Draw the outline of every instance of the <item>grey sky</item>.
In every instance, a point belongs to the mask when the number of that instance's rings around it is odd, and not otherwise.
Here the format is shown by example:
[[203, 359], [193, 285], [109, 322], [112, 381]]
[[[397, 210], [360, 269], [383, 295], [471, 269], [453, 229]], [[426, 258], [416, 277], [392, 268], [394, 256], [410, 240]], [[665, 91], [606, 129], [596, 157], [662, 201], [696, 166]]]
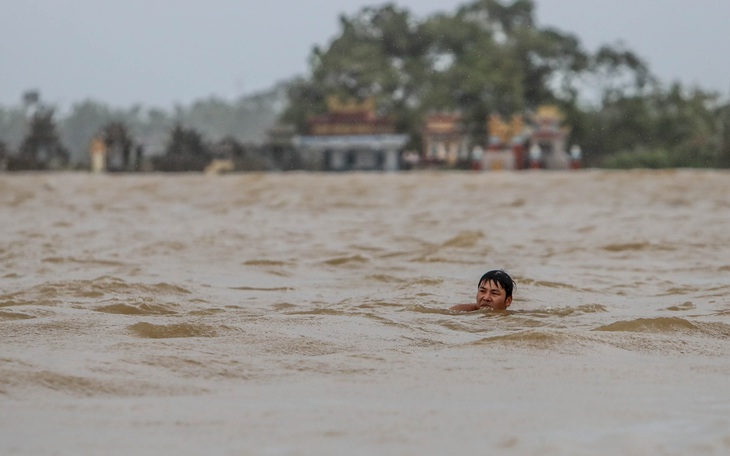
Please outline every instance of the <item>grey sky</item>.
[[[277, 81], [307, 72], [307, 59], [313, 44], [326, 45], [338, 32], [338, 16], [342, 13], [352, 14], [367, 5], [380, 5], [383, 1], [351, 0], [65, 0], [0, 0], [0, 105], [17, 104], [26, 89], [38, 89], [46, 101], [62, 107], [90, 98], [123, 108], [135, 104], [168, 108], [213, 95], [228, 99], [270, 87]], [[576, 34], [586, 48], [593, 51], [598, 45], [621, 42], [647, 60], [651, 68], [666, 84], [674, 80], [727, 94], [730, 90], [730, 59], [725, 48], [730, 42], [730, 0], [536, 0], [538, 24]], [[438, 11], [453, 11], [466, 0], [394, 0], [420, 17]]]

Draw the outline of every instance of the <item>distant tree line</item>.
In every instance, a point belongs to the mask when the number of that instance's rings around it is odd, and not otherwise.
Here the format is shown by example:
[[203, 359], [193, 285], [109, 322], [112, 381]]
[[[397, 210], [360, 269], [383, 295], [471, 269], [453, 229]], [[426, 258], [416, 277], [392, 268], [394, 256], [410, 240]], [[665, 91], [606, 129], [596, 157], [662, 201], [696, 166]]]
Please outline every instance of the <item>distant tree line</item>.
[[572, 127], [571, 142], [581, 144], [587, 165], [613, 167], [730, 166], [730, 106], [717, 94], [697, 88], [688, 89], [677, 83], [665, 88], [651, 72], [643, 59], [621, 46], [603, 46], [594, 53], [586, 52], [577, 37], [552, 28], [537, 27], [534, 16], [534, 0], [519, 0], [507, 3], [494, 0], [478, 0], [463, 4], [454, 14], [440, 13], [420, 20], [405, 9], [392, 4], [365, 8], [353, 16], [340, 16], [340, 34], [326, 47], [315, 47], [310, 57], [311, 75], [298, 81], [289, 88], [289, 105], [282, 117], [305, 133], [310, 115], [325, 113], [327, 95], [353, 99], [374, 98], [383, 113], [397, 120], [400, 131], [410, 133], [413, 147], [418, 149], [424, 114], [432, 111], [459, 110], [467, 120], [467, 128], [475, 143], [484, 144], [485, 120], [491, 112], [509, 116], [526, 112], [544, 104], [557, 104], [567, 116], [566, 124]]
[[[90, 141], [96, 137], [119, 149], [124, 163], [133, 162], [139, 145], [148, 157], [175, 155], [197, 155], [200, 161], [208, 160], [219, 154], [220, 144], [234, 145], [240, 159], [247, 155], [244, 151], [254, 150], [267, 140], [267, 131], [275, 125], [286, 100], [286, 85], [282, 82], [270, 90], [240, 98], [230, 102], [217, 98], [196, 101], [189, 106], [177, 106], [171, 111], [155, 108], [144, 108], [138, 105], [127, 109], [113, 108], [106, 104], [92, 100], [86, 100], [75, 104], [65, 113], [59, 113], [56, 108], [45, 103], [39, 91], [30, 90], [23, 94], [19, 105], [7, 107], [0, 106], [0, 161], [25, 169], [88, 167]], [[180, 141], [181, 134], [189, 138], [198, 136], [205, 153], [198, 149], [175, 149], [186, 145], [185, 141]], [[155, 163], [162, 164], [165, 160], [158, 158]], [[50, 155], [58, 158], [49, 162]], [[263, 167], [260, 162], [252, 167]]]
[[374, 99], [381, 114], [394, 118], [398, 132], [410, 134], [410, 147], [419, 151], [424, 115], [434, 111], [461, 111], [473, 143], [484, 144], [486, 119], [494, 113], [507, 117], [528, 112], [543, 104], [557, 105], [566, 116], [565, 123], [572, 128], [570, 141], [581, 145], [586, 166], [619, 167], [730, 167], [730, 103], [717, 93], [675, 83], [666, 86], [654, 76], [643, 59], [621, 45], [606, 45], [592, 53], [585, 50], [576, 36], [534, 23], [534, 0], [478, 0], [465, 3], [453, 13], [440, 13], [421, 19], [393, 4], [365, 8], [351, 16], [340, 16], [340, 33], [326, 46], [312, 48], [309, 76], [278, 84], [269, 91], [231, 101], [213, 98], [168, 110], [138, 106], [120, 110], [90, 99], [75, 104], [64, 114], [44, 104], [38, 91], [27, 91], [18, 106], [0, 107], [0, 163], [9, 163], [9, 157], [22, 168], [38, 162], [57, 167], [88, 166], [90, 140], [115, 125], [123, 127], [130, 143], [117, 142], [128, 168], [141, 144], [152, 162], [163, 170], [199, 169], [205, 162], [222, 155], [237, 157], [251, 168], [268, 169], [295, 166], [296, 157], [280, 149], [257, 154], [256, 148], [267, 141], [267, 131], [277, 123], [292, 125], [298, 133], [307, 134], [309, 118], [326, 112], [326, 98], [332, 95], [347, 99]]

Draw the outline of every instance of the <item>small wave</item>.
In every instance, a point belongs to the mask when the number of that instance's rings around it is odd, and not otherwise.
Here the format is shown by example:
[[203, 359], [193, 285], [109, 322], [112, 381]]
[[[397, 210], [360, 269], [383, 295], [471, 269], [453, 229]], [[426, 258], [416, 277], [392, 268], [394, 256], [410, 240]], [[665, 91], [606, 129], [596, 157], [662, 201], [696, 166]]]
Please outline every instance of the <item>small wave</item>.
[[291, 291], [295, 289], [288, 287], [273, 287], [269, 288], [257, 287], [239, 286], [241, 287], [230, 287], [231, 290], [244, 291], [273, 291], [277, 292], [286, 291]]
[[434, 314], [451, 315], [455, 313], [455, 312], [445, 308], [440, 308], [432, 307], [421, 304], [416, 304], [412, 305], [405, 306], [405, 310], [414, 312], [430, 314]]
[[260, 259], [258, 260], [251, 260], [243, 262], [242, 264], [248, 266], [256, 266], [271, 267], [275, 266], [277, 267], [281, 266], [285, 266], [289, 263], [282, 261]]
[[635, 242], [631, 243], [615, 243], [602, 246], [600, 249], [611, 252], [618, 252], [650, 250], [674, 250], [677, 248], [667, 244], [657, 244], [649, 242]]
[[660, 317], [658, 318], [641, 318], [633, 320], [621, 321], [598, 327], [593, 330], [598, 331], [618, 331], [631, 332], [654, 333], [691, 332], [699, 329], [697, 325], [687, 320], [676, 317]]
[[[137, 295], [141, 293], [154, 296], [165, 295], [186, 295], [191, 293], [188, 289], [172, 284], [164, 283], [151, 284], [139, 283], [130, 283], [116, 277], [104, 276], [91, 280], [80, 280], [64, 282], [54, 282], [41, 284], [20, 292], [5, 296], [20, 305], [24, 304], [53, 305], [66, 301], [70, 298], [85, 299], [94, 299], [101, 298], [109, 294], [116, 295]], [[0, 304], [1, 307], [13, 304]]]
[[13, 299], [6, 299], [0, 302], [0, 308], [9, 307], [31, 306], [48, 307], [53, 307], [59, 305], [64, 301], [57, 299], [48, 299], [37, 297], [30, 297], [27, 299], [17, 299], [14, 295]]
[[528, 330], [510, 334], [487, 337], [470, 343], [470, 345], [479, 345], [506, 344], [510, 346], [525, 348], [537, 348], [544, 349], [551, 348], [563, 344], [569, 340], [571, 336], [567, 334], [556, 332], [549, 332]]
[[142, 258], [146, 258], [158, 255], [171, 255], [186, 251], [191, 249], [191, 246], [186, 243], [178, 241], [156, 241], [156, 242], [138, 247], [134, 251], [133, 255], [138, 256]]
[[[400, 289], [413, 288], [421, 289], [426, 288], [435, 287], [443, 283], [445, 280], [438, 278], [421, 277], [410, 280], [403, 281], [403, 283], [397, 287]], [[424, 293], [423, 296], [430, 296], [430, 293]]]
[[107, 266], [124, 266], [127, 264], [119, 261], [90, 258], [64, 257], [47, 257], [42, 259], [43, 262], [48, 263], [56, 264], [75, 263], [86, 265]]
[[666, 308], [665, 310], [672, 311], [681, 311], [692, 310], [696, 309], [696, 307], [690, 300], [679, 305], [671, 306]]
[[338, 316], [351, 315], [352, 313], [341, 310], [328, 308], [316, 308], [316, 309], [287, 312], [288, 315], [319, 315]]
[[536, 316], [552, 316], [565, 317], [574, 315], [578, 315], [596, 313], [601, 313], [608, 312], [607, 308], [600, 304], [587, 304], [585, 305], [581, 305], [574, 307], [547, 307], [543, 309], [524, 311], [513, 311], [519, 314], [524, 314]]
[[682, 295], [697, 292], [702, 290], [700, 288], [694, 287], [684, 286], [686, 287], [670, 287], [665, 291], [661, 293], [657, 294], [657, 296], [665, 296]]
[[[467, 320], [449, 318], [447, 319], [440, 320], [436, 322], [442, 327], [448, 330], [453, 331], [460, 332], [477, 333], [481, 333], [485, 332], [485, 328], [481, 325], [473, 325], [467, 324]], [[426, 312], [429, 313], [446, 313], [444, 312], [435, 312], [435, 308], [433, 312]]]
[[161, 304], [149, 304], [145, 303], [137, 304], [132, 304], [120, 303], [99, 307], [95, 309], [98, 312], [113, 314], [130, 315], [172, 315], [178, 313], [173, 310], [169, 306]]
[[294, 308], [296, 308], [296, 305], [286, 302], [281, 302], [283, 303], [279, 303], [272, 305], [272, 308], [276, 311], [283, 311], [288, 310]]
[[33, 302], [21, 300], [14, 299], [16, 295], [6, 295], [1, 298], [0, 304], [0, 308], [7, 307], [14, 307], [24, 305], [28, 305], [33, 304]]
[[141, 363], [146, 366], [151, 366], [157, 369], [163, 368], [175, 373], [177, 377], [193, 378], [230, 379], [240, 380], [253, 379], [257, 375], [257, 371], [251, 367], [236, 360], [229, 360], [212, 356], [208, 356], [203, 359], [197, 359], [193, 357], [167, 356], [152, 356], [142, 360]]
[[448, 240], [441, 244], [441, 247], [450, 248], [471, 248], [475, 247], [478, 242], [485, 236], [481, 231], [466, 231], [460, 233], [456, 236]]
[[216, 308], [211, 308], [209, 309], [204, 309], [192, 311], [188, 313], [188, 315], [195, 316], [205, 316], [214, 315], [222, 313], [226, 312], [225, 311], [224, 309]]
[[373, 301], [365, 302], [361, 304], [356, 305], [355, 307], [361, 309], [368, 309], [389, 308], [398, 308], [402, 305], [391, 302], [379, 300], [375, 300]]
[[27, 365], [15, 366], [11, 369], [0, 369], [0, 393], [11, 394], [20, 390], [37, 387], [43, 388], [60, 393], [83, 397], [100, 396], [109, 396], [113, 397], [130, 396], [189, 394], [199, 393], [200, 389], [187, 386], [183, 387], [171, 385], [167, 382], [155, 384], [135, 379], [127, 379], [121, 380], [117, 377], [110, 378], [106, 376], [97, 377], [73, 375], [45, 370], [35, 370], [33, 366]]
[[369, 261], [369, 259], [361, 255], [354, 255], [350, 256], [345, 256], [332, 258], [324, 261], [321, 263], [333, 266], [338, 266], [355, 263], [365, 263]]
[[215, 328], [207, 325], [185, 323], [164, 325], [157, 325], [144, 322], [142, 322], [129, 326], [129, 329], [138, 336], [144, 338], [156, 339], [177, 338], [200, 337], [216, 337], [218, 333]]
[[378, 282], [387, 283], [402, 283], [406, 280], [391, 275], [383, 274], [374, 274], [367, 276], [367, 279]]
[[427, 264], [432, 263], [460, 264], [462, 265], [467, 264], [480, 264], [482, 261], [467, 261], [460, 257], [455, 257], [451, 258], [443, 256], [431, 256], [431, 253], [423, 256], [415, 258], [411, 261], [418, 263], [423, 263]]
[[89, 396], [97, 394], [119, 394], [118, 388], [115, 385], [94, 379], [71, 375], [62, 374], [45, 370], [38, 372], [4, 372], [0, 384], [17, 387], [27, 387], [33, 385], [40, 386], [52, 390], [76, 395]]
[[21, 313], [12, 312], [4, 311], [0, 311], [0, 320], [14, 320], [31, 319], [36, 317], [29, 315]]
[[553, 288], [570, 289], [577, 289], [576, 287], [570, 284], [559, 282], [551, 281], [537, 280], [525, 278], [518, 279], [520, 280], [515, 279], [518, 283], [518, 285], [533, 285], [541, 287]]
[[150, 284], [151, 285], [143, 284], [134, 284], [135, 288], [154, 294], [158, 293], [165, 294], [175, 294], [173, 295], [191, 294], [191, 291], [183, 287], [177, 285], [161, 282], [162, 283]]

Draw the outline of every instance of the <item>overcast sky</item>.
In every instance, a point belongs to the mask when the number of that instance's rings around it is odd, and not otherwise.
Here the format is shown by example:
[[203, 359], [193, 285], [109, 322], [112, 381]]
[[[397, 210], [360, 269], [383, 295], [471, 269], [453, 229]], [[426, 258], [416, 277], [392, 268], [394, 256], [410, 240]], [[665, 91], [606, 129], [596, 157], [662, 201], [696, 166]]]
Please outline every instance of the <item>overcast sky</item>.
[[[165, 108], [213, 96], [232, 99], [271, 87], [275, 82], [308, 72], [307, 59], [313, 45], [325, 45], [339, 32], [338, 17], [341, 13], [352, 14], [369, 5], [381, 5], [383, 1], [347, 0], [0, 0], [0, 105], [18, 105], [24, 90], [39, 89], [44, 100], [62, 108], [89, 98], [123, 108], [136, 104]], [[593, 51], [599, 45], [621, 42], [645, 59], [655, 74], [667, 84], [675, 80], [722, 93], [726, 98], [730, 92], [730, 59], [727, 47], [730, 42], [730, 0], [536, 0], [538, 26], [551, 26], [576, 35], [587, 49]], [[466, 0], [394, 0], [421, 18], [437, 11], [452, 12]]]

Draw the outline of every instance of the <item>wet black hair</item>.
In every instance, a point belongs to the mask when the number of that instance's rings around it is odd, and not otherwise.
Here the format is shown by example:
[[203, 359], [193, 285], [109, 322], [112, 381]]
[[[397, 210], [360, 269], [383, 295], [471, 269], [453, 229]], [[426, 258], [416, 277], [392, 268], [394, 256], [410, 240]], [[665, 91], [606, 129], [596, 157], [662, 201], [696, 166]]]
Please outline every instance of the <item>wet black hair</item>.
[[515, 283], [509, 274], [503, 270], [492, 270], [487, 272], [480, 278], [478, 283], [478, 287], [482, 285], [483, 283], [491, 281], [500, 285], [505, 291], [506, 298], [511, 297]]

